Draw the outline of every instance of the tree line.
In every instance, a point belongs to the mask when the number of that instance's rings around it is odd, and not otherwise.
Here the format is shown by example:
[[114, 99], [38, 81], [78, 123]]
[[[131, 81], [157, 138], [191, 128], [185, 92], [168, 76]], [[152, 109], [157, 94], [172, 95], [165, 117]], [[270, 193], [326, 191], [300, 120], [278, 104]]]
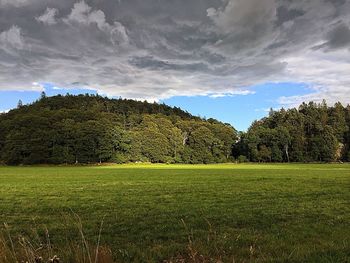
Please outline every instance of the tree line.
[[239, 134], [239, 142], [234, 145], [233, 150], [234, 157], [242, 161], [247, 160], [254, 162], [319, 162], [350, 161], [350, 105], [345, 107], [339, 102], [329, 108], [324, 100], [322, 103], [303, 103], [299, 107], [286, 110], [282, 109], [278, 111], [271, 110], [269, 116], [253, 123], [246, 133]]
[[350, 161], [350, 107], [337, 103], [329, 108], [325, 101], [319, 104], [312, 102], [291, 109], [271, 110], [268, 116], [252, 123], [247, 132], [237, 132], [231, 125], [212, 119], [207, 120], [193, 115], [176, 107], [170, 107], [164, 104], [152, 103], [121, 99], [111, 99], [95, 95], [72, 95], [48, 97], [43, 93], [39, 100], [29, 105], [23, 105], [20, 101], [17, 108], [5, 114], [0, 114], [0, 162], [13, 165], [24, 164], [38, 164], [42, 163], [53, 164], [93, 163], [112, 162], [116, 163], [139, 162], [168, 163], [219, 163], [236, 161], [241, 162], [317, 162]]
[[24, 105], [20, 102], [18, 108], [0, 116], [0, 144], [1, 162], [8, 164], [38, 164], [42, 163], [57, 164], [112, 162], [118, 163], [135, 162], [176, 163], [215, 163], [232, 161], [232, 146], [237, 138], [237, 132], [231, 125], [222, 123], [213, 119], [206, 120], [194, 116], [176, 107], [170, 107], [163, 104], [152, 103], [121, 99], [110, 99], [95, 95], [72, 95], [47, 97], [43, 93], [41, 99], [30, 105]]

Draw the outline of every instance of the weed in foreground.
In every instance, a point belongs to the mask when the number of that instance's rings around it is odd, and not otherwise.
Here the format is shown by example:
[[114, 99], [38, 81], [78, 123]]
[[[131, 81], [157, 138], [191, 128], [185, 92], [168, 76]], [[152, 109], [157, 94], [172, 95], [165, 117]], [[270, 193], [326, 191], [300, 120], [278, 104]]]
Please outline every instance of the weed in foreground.
[[[10, 226], [5, 223], [3, 230], [0, 236], [0, 263], [90, 263], [116, 263], [112, 255], [112, 250], [107, 246], [101, 246], [101, 233], [103, 225], [103, 219], [100, 225], [98, 238], [96, 244], [92, 245], [85, 236], [82, 222], [77, 214], [73, 213], [73, 215], [76, 220], [76, 224], [79, 235], [79, 240], [68, 242], [64, 245], [56, 248], [51, 241], [48, 229], [44, 228], [44, 236], [40, 236], [36, 230], [32, 238], [21, 235], [15, 238], [11, 235]], [[164, 263], [206, 263], [208, 262], [219, 263], [223, 262], [221, 255], [223, 252], [218, 246], [216, 233], [207, 219], [209, 228], [206, 242], [215, 250], [215, 255], [210, 256], [200, 252], [201, 248], [197, 243], [194, 237], [193, 232], [181, 218], [181, 222], [187, 233], [187, 241], [186, 250], [177, 256], [161, 261]], [[234, 257], [231, 262], [235, 262]]]
[[11, 235], [10, 226], [4, 222], [3, 232], [0, 235], [0, 263], [61, 263], [65, 262], [80, 263], [113, 263], [112, 252], [108, 247], [100, 245], [102, 227], [103, 225], [103, 219], [100, 226], [100, 228], [97, 242], [94, 246], [87, 240], [84, 234], [82, 223], [78, 215], [74, 214], [74, 218], [76, 219], [78, 231], [81, 239], [77, 241], [71, 241], [60, 247], [54, 247], [51, 242], [49, 232], [47, 228], [44, 229], [45, 236], [41, 238], [37, 231], [34, 233], [34, 237], [30, 238], [21, 234], [15, 238]]

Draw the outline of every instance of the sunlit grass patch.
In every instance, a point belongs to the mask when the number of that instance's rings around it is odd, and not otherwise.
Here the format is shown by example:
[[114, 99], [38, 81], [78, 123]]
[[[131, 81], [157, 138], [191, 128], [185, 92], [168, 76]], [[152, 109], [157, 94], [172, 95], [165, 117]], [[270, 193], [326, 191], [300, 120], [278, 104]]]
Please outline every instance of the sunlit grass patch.
[[81, 240], [77, 226], [69, 218], [72, 212], [78, 215], [84, 228], [84, 235], [91, 246], [96, 246], [101, 222], [104, 222], [101, 232], [100, 246], [110, 249], [114, 262], [197, 262], [215, 262], [219, 260], [226, 262], [268, 261], [291, 262], [349, 262], [350, 210], [350, 166], [346, 164], [312, 164], [308, 165], [294, 164], [265, 165], [241, 164], [207, 165], [138, 165], [62, 167], [0, 167], [0, 222], [6, 222], [14, 239], [22, 235], [32, 241], [34, 237], [32, 229], [49, 229], [51, 245], [59, 250], [56, 255], [62, 259], [66, 257], [64, 253], [67, 238], [72, 242]]

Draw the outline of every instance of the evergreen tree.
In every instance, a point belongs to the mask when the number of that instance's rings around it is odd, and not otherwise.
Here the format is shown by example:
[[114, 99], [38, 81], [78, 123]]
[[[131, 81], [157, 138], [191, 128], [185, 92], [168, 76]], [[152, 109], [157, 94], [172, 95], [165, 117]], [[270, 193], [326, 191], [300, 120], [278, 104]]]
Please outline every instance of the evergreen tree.
[[20, 99], [17, 104], [17, 109], [21, 108], [23, 105], [23, 103], [21, 99]]
[[110, 99], [95, 95], [72, 95], [48, 97], [43, 93], [41, 99], [30, 105], [24, 106], [20, 100], [17, 109], [0, 115], [0, 161], [9, 164], [28, 164], [47, 163], [60, 164], [112, 162], [121, 163], [143, 161], [158, 162], [209, 163], [230, 161], [234, 158], [258, 162], [329, 162], [337, 160], [350, 161], [350, 106], [345, 107], [339, 103], [329, 107], [325, 102], [319, 104], [311, 102], [301, 104], [299, 108], [275, 111], [271, 109], [269, 116], [253, 123], [246, 133], [239, 133], [231, 126], [213, 119], [206, 120], [193, 116], [178, 108], [172, 108], [163, 104], [151, 103], [120, 99]]
[[340, 103], [336, 103], [333, 107], [328, 107], [324, 100], [320, 105], [312, 102], [301, 104], [298, 109], [294, 109], [275, 111], [270, 111], [269, 116], [253, 123], [246, 134], [244, 134], [234, 148], [239, 151], [234, 156], [245, 155], [252, 161], [262, 161], [287, 162], [291, 161], [296, 162], [304, 161], [311, 162], [329, 162], [341, 159], [346, 160], [349, 149], [349, 123], [350, 115], [349, 106], [345, 109]]

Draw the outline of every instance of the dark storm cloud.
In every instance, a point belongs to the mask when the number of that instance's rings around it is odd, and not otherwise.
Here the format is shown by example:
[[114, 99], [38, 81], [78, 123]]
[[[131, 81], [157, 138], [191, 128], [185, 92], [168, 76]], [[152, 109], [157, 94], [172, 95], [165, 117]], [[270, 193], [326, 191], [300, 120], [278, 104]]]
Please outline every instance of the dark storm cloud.
[[349, 26], [343, 23], [342, 23], [338, 25], [333, 29], [327, 35], [328, 42], [326, 44], [329, 48], [334, 49], [348, 47], [350, 47], [350, 31]]
[[208, 70], [208, 66], [203, 63], [196, 63], [186, 64], [180, 63], [182, 64], [171, 63], [167, 61], [157, 60], [149, 56], [145, 56], [147, 57], [136, 57], [130, 60], [129, 63], [137, 67], [142, 69], [159, 70], [169, 70], [186, 71], [184, 72], [193, 71], [206, 71]]
[[[350, 81], [344, 72], [349, 72], [350, 12], [350, 0], [302, 0], [298, 1], [282, 0], [177, 0], [169, 1], [149, 0], [0, 0], [0, 90], [41, 89], [44, 83], [65, 87], [83, 87], [92, 88], [107, 94], [144, 99], [158, 99], [178, 95], [214, 95], [239, 93], [247, 94], [242, 88], [269, 81], [297, 81], [309, 83], [318, 91], [332, 99], [350, 99], [346, 87], [350, 87]], [[336, 81], [330, 81], [323, 76], [328, 72], [339, 75]], [[310, 68], [308, 64], [322, 65], [316, 70]], [[337, 68], [335, 73], [333, 62], [337, 61]]]
[[276, 20], [277, 26], [281, 25], [286, 22], [295, 20], [296, 18], [304, 15], [306, 13], [302, 10], [294, 9], [289, 9], [285, 6], [281, 5], [283, 6], [279, 6], [276, 11]]

